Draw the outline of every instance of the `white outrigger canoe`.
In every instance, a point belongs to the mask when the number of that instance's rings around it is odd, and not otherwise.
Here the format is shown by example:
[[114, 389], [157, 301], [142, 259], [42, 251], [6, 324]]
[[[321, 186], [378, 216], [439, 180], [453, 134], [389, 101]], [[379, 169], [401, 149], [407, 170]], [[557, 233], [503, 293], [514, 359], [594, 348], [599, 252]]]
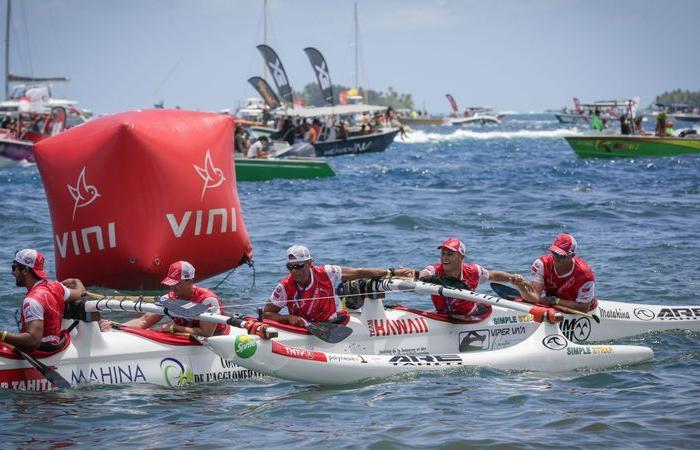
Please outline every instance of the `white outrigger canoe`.
[[[260, 375], [222, 358], [189, 338], [150, 330], [115, 330], [101, 332], [97, 322], [80, 322], [70, 334], [70, 343], [61, 350], [47, 357], [37, 359], [40, 363], [53, 369], [73, 387], [97, 384], [107, 384], [111, 385], [145, 383], [173, 387], [229, 380], [246, 379]], [[0, 389], [43, 391], [54, 389], [54, 385], [27, 361], [12, 351], [4, 349], [0, 353]], [[71, 320], [63, 323], [70, 324]]]
[[[371, 291], [412, 291], [428, 294], [436, 293], [491, 304], [493, 308], [478, 321], [458, 321], [439, 314], [398, 306], [384, 308], [382, 300], [366, 300], [361, 309], [346, 312], [344, 325], [353, 333], [339, 342], [333, 343], [322, 340], [303, 329], [266, 321], [277, 333], [277, 338], [265, 339], [232, 326], [229, 334], [200, 340], [207, 348], [191, 344], [176, 346], [151, 341], [149, 330], [144, 337], [124, 330], [100, 334], [95, 323], [81, 323], [68, 350], [41, 361], [56, 368], [71, 384], [147, 382], [169, 386], [228, 379], [248, 378], [260, 374], [318, 384], [343, 384], [408, 372], [437, 371], [476, 366], [510, 370], [554, 372], [584, 369], [604, 369], [647, 361], [654, 357], [650, 348], [637, 346], [589, 345], [591, 341], [604, 341], [671, 329], [700, 330], [700, 307], [688, 306], [670, 307], [602, 301], [594, 312], [600, 321], [585, 316], [557, 313], [558, 323], [536, 323], [532, 306], [470, 291], [405, 280], [387, 279], [373, 282]], [[86, 301], [87, 312], [108, 311], [164, 312], [161, 306], [121, 300]], [[25, 384], [5, 387], [27, 389], [29, 378], [37, 380], [40, 375], [21, 360], [7, 361], [0, 357], [0, 378], [18, 369], [24, 370]], [[196, 316], [200, 320], [238, 326], [239, 319], [205, 312]], [[138, 372], [133, 363], [140, 364]]]
[[[352, 335], [336, 344], [323, 341], [294, 327], [267, 322], [278, 330], [279, 338], [270, 340], [243, 335], [215, 336], [202, 341], [215, 352], [236, 364], [270, 376], [317, 384], [347, 384], [409, 372], [442, 371], [467, 367], [488, 367], [497, 369], [557, 372], [585, 369], [603, 369], [639, 363], [653, 359], [653, 351], [647, 347], [624, 345], [591, 345], [572, 342], [567, 335], [583, 337], [581, 318], [590, 320], [586, 317], [562, 315], [560, 323], [537, 323], [530, 312], [533, 306], [473, 292], [412, 281], [385, 280], [376, 282], [375, 291], [400, 290], [434, 294], [441, 291], [444, 295], [508, 307], [494, 306], [488, 318], [475, 323], [453, 320], [438, 314], [402, 307], [384, 308], [381, 300], [366, 300], [361, 310], [349, 312], [346, 325], [352, 329]], [[661, 328], [653, 321], [645, 320], [622, 331], [610, 320], [589, 328], [588, 339], [592, 336], [600, 340], [639, 334]]]

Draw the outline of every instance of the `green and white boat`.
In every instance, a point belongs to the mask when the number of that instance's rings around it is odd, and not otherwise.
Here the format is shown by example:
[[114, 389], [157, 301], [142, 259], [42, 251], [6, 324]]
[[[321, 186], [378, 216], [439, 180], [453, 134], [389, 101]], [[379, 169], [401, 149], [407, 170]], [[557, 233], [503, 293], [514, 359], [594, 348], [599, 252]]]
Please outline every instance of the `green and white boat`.
[[296, 156], [278, 159], [259, 159], [247, 158], [236, 156], [235, 161], [235, 169], [237, 181], [265, 181], [275, 179], [309, 179], [329, 177], [335, 176], [335, 173], [326, 160], [321, 158], [307, 157]]
[[670, 156], [683, 154], [700, 153], [700, 139], [695, 135], [687, 137], [665, 137], [638, 135], [604, 134], [594, 132], [581, 135], [564, 137], [579, 157], [649, 157]]

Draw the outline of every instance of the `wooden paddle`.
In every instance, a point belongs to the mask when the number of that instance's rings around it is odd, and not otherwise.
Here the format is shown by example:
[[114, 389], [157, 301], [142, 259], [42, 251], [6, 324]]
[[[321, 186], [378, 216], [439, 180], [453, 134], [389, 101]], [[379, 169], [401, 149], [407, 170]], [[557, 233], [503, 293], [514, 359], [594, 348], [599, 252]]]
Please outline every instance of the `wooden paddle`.
[[[514, 300], [521, 297], [520, 292], [516, 289], [503, 284], [492, 282], [490, 285], [493, 291], [499, 296], [510, 300]], [[594, 314], [584, 312], [561, 305], [553, 305], [553, 307], [567, 313], [591, 318], [597, 322], [595, 323], [600, 323], [600, 320], [598, 316]]]

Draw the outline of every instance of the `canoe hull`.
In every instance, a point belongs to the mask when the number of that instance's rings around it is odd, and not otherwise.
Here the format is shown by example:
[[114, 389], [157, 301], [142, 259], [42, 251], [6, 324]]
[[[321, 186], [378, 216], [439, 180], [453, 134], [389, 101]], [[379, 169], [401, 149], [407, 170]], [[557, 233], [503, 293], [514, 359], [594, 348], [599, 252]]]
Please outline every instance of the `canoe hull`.
[[[261, 376], [221, 358], [201, 345], [169, 345], [126, 332], [114, 330], [102, 334], [96, 323], [80, 323], [72, 333], [71, 343], [65, 350], [39, 361], [54, 369], [73, 386], [98, 385], [152, 384], [170, 387], [179, 387], [225, 380], [238, 380]], [[54, 388], [39, 372], [22, 359], [11, 359], [2, 357], [0, 361], [0, 388], [13, 390], [46, 391]]]
[[232, 352], [230, 345], [215, 338], [208, 339], [208, 344], [213, 350], [236, 363], [263, 374], [305, 383], [328, 385], [341, 385], [417, 372], [443, 372], [468, 368], [485, 367], [503, 370], [519, 370], [545, 372], [559, 372], [586, 369], [603, 369], [645, 362], [653, 358], [653, 352], [648, 347], [603, 345], [579, 345], [567, 341], [554, 324], [540, 324], [534, 333], [517, 345], [504, 349], [481, 353], [432, 354], [428, 353], [378, 355], [340, 354], [289, 346], [274, 340], [262, 340], [257, 337], [246, 337], [245, 351], [239, 351], [237, 346]]
[[700, 153], [700, 139], [669, 137], [643, 136], [601, 135], [586, 135], [582, 136], [571, 136], [565, 138], [579, 157], [653, 157]]

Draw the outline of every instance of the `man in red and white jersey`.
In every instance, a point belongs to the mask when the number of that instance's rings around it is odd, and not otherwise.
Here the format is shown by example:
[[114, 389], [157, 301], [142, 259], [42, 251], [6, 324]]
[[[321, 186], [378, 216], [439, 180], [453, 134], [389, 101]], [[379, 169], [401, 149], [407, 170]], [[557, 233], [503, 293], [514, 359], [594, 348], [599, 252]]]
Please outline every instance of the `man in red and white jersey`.
[[574, 237], [569, 234], [559, 234], [553, 244], [549, 247], [550, 253], [542, 256], [535, 260], [531, 266], [532, 276], [529, 282], [519, 277], [513, 283], [519, 290], [524, 300], [530, 303], [537, 303], [549, 306], [559, 305], [585, 312], [595, 308], [597, 303], [595, 296], [595, 279], [593, 271], [584, 259], [576, 257], [577, 243]]
[[13, 333], [3, 330], [0, 334], [0, 341], [10, 344], [23, 351], [30, 352], [38, 349], [46, 351], [56, 350], [60, 343], [60, 335], [66, 301], [78, 300], [85, 293], [85, 289], [81, 281], [77, 279], [68, 279], [60, 283], [56, 281], [49, 280], [44, 268], [45, 259], [41, 253], [33, 249], [24, 249], [16, 252], [12, 265], [12, 272], [18, 287], [25, 287], [27, 291], [19, 315], [19, 333]]
[[[277, 285], [264, 308], [264, 318], [299, 327], [305, 327], [310, 322], [321, 322], [335, 319], [337, 310], [336, 295], [336, 289], [340, 283], [344, 281], [365, 278], [380, 278], [386, 276], [413, 277], [413, 270], [408, 268], [387, 269], [342, 267], [334, 265], [314, 266], [310, 251], [305, 246], [295, 245], [287, 249], [287, 261], [286, 266], [290, 274]], [[286, 306], [290, 315], [282, 315], [278, 312]]]
[[[495, 270], [488, 270], [477, 264], [470, 264], [464, 263], [466, 251], [465, 245], [457, 238], [451, 237], [437, 247], [440, 251], [440, 263], [428, 266], [421, 270], [418, 275], [419, 279], [426, 279], [430, 277], [450, 278], [460, 280], [469, 290], [475, 290], [483, 283], [489, 281], [510, 282], [516, 279], [515, 275], [506, 272]], [[476, 302], [435, 295], [431, 295], [437, 313], [447, 314], [452, 317], [463, 318], [480, 314], [486, 310]]]
[[[162, 298], [185, 300], [197, 303], [202, 303], [209, 306], [208, 312], [215, 314], [224, 314], [222, 302], [216, 294], [208, 289], [194, 285], [195, 269], [188, 261], [178, 261], [170, 265], [166, 278], [162, 280], [162, 284], [170, 287], [170, 292]], [[173, 317], [173, 323], [161, 325], [160, 331], [175, 333], [186, 333], [205, 337], [209, 337], [216, 334], [225, 334], [227, 329], [228, 325], [212, 323]], [[146, 313], [121, 325], [123, 326], [141, 329], [147, 329], [159, 322], [165, 316], [155, 313]]]

